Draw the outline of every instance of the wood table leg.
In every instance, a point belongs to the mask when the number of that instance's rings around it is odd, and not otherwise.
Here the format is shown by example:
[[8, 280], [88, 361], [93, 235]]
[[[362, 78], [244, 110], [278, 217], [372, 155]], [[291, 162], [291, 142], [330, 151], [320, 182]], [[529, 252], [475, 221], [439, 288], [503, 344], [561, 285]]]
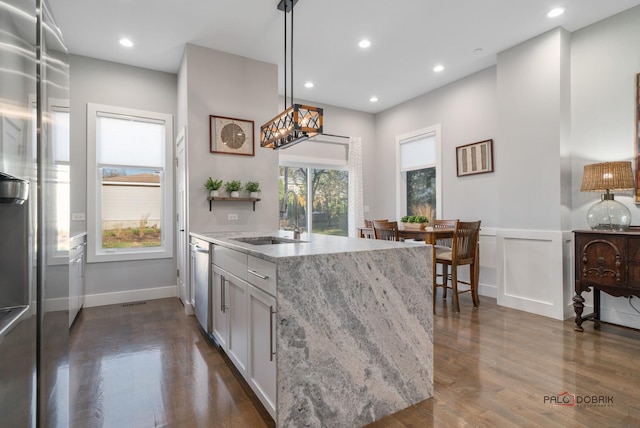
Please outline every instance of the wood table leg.
[[573, 302], [574, 310], [576, 315], [575, 320], [575, 325], [574, 330], [576, 331], [583, 332], [584, 330], [582, 326], [583, 319], [582, 316], [584, 305], [585, 299], [581, 295], [581, 293], [577, 293], [573, 298]]

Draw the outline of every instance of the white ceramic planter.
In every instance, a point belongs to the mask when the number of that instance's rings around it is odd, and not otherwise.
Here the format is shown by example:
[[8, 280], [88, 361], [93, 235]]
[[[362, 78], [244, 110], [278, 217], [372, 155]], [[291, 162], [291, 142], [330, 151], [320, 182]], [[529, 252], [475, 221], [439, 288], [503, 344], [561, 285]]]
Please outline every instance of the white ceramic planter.
[[240, 197], [239, 196], [239, 192], [237, 191], [232, 191], [231, 193], [231, 197], [236, 198]]
[[219, 190], [211, 190], [210, 192], [210, 196], [213, 197], [218, 197], [219, 195]]
[[258, 197], [258, 192], [250, 192], [250, 197], [253, 198], [258, 198], [259, 196]]

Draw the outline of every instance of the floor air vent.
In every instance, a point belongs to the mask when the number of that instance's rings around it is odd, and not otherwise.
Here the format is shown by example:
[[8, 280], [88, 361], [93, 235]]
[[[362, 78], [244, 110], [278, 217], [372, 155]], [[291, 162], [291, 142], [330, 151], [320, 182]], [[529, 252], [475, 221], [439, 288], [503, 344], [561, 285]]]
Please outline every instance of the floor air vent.
[[147, 303], [144, 301], [140, 301], [138, 302], [133, 302], [122, 304], [123, 307], [128, 307], [132, 306], [143, 305]]

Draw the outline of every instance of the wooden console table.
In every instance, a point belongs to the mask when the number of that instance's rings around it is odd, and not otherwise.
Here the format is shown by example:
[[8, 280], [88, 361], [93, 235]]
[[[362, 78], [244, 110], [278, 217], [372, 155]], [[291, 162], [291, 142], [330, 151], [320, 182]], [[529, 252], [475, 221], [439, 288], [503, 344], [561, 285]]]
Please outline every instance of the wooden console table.
[[[600, 290], [612, 296], [635, 296], [640, 297], [640, 232], [637, 228], [626, 232], [584, 230], [574, 231], [575, 253], [575, 295], [572, 300], [576, 316], [574, 330], [583, 332], [582, 321], [587, 320], [594, 320], [594, 328], [599, 328], [600, 314]], [[594, 313], [583, 316], [584, 303], [585, 299], [581, 295], [583, 291], [590, 291], [592, 287], [594, 292]]]

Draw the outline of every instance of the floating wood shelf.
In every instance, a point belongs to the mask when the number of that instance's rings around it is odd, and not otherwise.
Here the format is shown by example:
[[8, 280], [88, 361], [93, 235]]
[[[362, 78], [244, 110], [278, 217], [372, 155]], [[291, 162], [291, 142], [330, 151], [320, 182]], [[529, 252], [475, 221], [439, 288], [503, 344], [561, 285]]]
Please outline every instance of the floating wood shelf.
[[212, 201], [228, 201], [235, 202], [244, 201], [253, 202], [253, 211], [255, 211], [255, 204], [256, 202], [261, 200], [260, 198], [242, 197], [207, 197], [209, 204], [210, 212], [212, 209]]

